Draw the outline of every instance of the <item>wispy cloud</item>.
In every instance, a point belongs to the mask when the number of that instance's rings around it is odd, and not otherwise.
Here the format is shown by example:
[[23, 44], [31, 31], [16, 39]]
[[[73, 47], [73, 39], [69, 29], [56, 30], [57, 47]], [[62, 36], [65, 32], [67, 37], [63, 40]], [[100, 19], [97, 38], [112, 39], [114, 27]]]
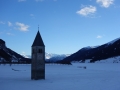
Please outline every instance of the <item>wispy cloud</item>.
[[101, 39], [99, 38], [103, 38], [103, 36], [99, 35], [95, 38]]
[[97, 0], [95, 1], [103, 7], [107, 8], [114, 3], [114, 0]]
[[7, 34], [8, 35], [13, 36], [15, 35], [9, 32], [5, 34]]
[[3, 32], [0, 32], [0, 34], [3, 34]]
[[30, 16], [34, 16], [34, 14], [30, 14]]
[[116, 6], [113, 7], [115, 8], [120, 8], [120, 5]]
[[30, 14], [31, 18], [34, 19], [35, 19], [35, 15], [34, 14]]
[[90, 6], [86, 6], [82, 8], [78, 11], [76, 13], [83, 16], [87, 16], [95, 13], [97, 10], [95, 6], [89, 5]]
[[9, 20], [8, 22], [8, 26], [12, 26], [12, 24]]
[[0, 24], [5, 24], [5, 22], [1, 21], [0, 20]]
[[34, 0], [37, 2], [43, 2], [45, 0]]
[[18, 2], [23, 2], [27, 0], [25, 0], [18, 0]]
[[25, 25], [24, 23], [16, 22], [16, 26], [19, 26], [15, 29], [17, 29], [21, 31], [28, 31], [29, 25]]

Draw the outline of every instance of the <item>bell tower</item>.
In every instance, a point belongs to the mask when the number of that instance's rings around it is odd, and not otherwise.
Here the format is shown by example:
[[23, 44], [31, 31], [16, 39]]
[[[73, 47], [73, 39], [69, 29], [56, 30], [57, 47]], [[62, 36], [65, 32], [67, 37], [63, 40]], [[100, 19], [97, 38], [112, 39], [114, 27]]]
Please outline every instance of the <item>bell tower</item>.
[[31, 52], [32, 56], [31, 54], [32, 57], [31, 68], [31, 79], [37, 80], [40, 79], [45, 79], [45, 46], [39, 31], [39, 27], [38, 26], [38, 31], [36, 36], [32, 45], [31, 50], [32, 54]]

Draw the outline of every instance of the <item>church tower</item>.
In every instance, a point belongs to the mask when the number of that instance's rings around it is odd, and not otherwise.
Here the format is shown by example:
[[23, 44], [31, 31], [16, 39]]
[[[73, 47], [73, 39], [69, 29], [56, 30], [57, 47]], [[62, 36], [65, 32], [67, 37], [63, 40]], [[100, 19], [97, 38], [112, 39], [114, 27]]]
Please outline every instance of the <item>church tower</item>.
[[32, 49], [31, 47], [32, 51], [31, 55], [32, 54], [31, 71], [31, 79], [37, 80], [40, 79], [45, 79], [45, 46], [39, 31], [39, 27], [38, 26], [38, 31], [34, 41], [32, 45]]

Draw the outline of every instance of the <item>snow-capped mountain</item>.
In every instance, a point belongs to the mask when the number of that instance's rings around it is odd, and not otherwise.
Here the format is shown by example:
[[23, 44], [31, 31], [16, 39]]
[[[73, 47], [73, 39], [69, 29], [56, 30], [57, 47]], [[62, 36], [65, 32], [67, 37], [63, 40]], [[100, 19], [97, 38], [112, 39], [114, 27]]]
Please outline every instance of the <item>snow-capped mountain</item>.
[[99, 47], [100, 46], [88, 46], [86, 47], [81, 48], [83, 49], [91, 49]]
[[71, 54], [57, 54], [49, 53], [45, 53], [45, 58], [47, 59], [56, 58], [60, 60], [61, 60], [66, 57], [70, 55]]
[[[49, 53], [45, 53], [45, 58], [47, 62], [55, 62], [59, 60], [61, 60], [67, 57], [68, 56], [70, 56], [70, 54], [57, 54]], [[31, 58], [31, 55], [20, 54], [24, 57], [27, 58]]]
[[67, 57], [61, 61], [60, 62], [62, 63], [74, 61], [80, 61], [84, 62], [89, 59], [91, 63], [92, 62], [101, 61], [102, 59], [102, 61], [107, 59], [108, 58], [117, 57], [115, 56], [120, 56], [120, 38], [118, 38], [116, 39], [111, 41], [105, 44], [93, 47], [94, 46], [91, 46], [85, 47], [81, 49], [73, 54]]
[[49, 53], [45, 53], [45, 57], [47, 62], [55, 62], [61, 60], [62, 60], [68, 56], [70, 56], [70, 54], [57, 54]]
[[19, 54], [26, 58], [31, 58], [31, 55]]

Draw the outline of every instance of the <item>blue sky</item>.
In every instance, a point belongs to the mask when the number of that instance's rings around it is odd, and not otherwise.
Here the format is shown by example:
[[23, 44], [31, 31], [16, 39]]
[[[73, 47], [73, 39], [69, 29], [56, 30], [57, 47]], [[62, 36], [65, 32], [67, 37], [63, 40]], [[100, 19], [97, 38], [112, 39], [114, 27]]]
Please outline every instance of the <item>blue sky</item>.
[[73, 53], [77, 51], [83, 47], [90, 46], [94, 46], [103, 44], [120, 37], [120, 0], [0, 0], [0, 38], [6, 41], [6, 45], [9, 49], [10, 48], [20, 54], [25, 54], [30, 55], [31, 53], [31, 46], [38, 30], [38, 26], [39, 24], [39, 29], [45, 45], [46, 47], [46, 52], [50, 53], [63, 54], [69, 54]]

